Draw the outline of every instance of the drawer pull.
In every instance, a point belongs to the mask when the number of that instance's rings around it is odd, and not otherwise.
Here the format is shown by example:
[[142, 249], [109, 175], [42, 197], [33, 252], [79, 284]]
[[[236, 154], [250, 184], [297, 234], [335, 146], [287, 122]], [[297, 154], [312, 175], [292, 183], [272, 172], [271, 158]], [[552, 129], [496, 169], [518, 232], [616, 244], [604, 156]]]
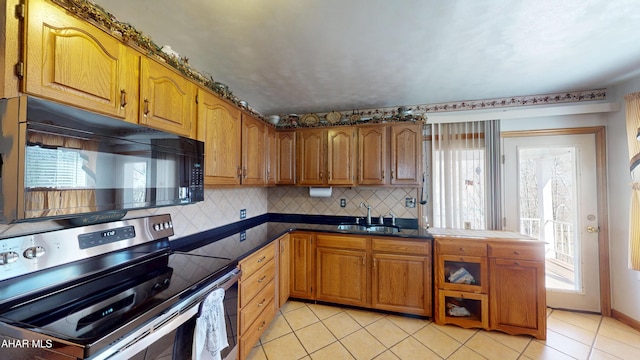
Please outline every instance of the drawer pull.
[[262, 307], [266, 301], [266, 299], [263, 299], [262, 302], [261, 302], [256, 306], [261, 307]]
[[266, 325], [266, 321], [263, 321], [258, 329], [258, 330], [262, 330], [265, 326]]
[[147, 117], [150, 111], [149, 110], [149, 101], [146, 97], [144, 100], [144, 107], [143, 114], [146, 118]]
[[262, 256], [261, 258], [256, 261], [259, 263], [260, 263], [266, 259], [266, 256]]
[[513, 254], [516, 255], [520, 255], [520, 252], [518, 251], [514, 251]]
[[520, 263], [517, 261], [515, 261], [514, 264], [516, 266], [520, 266]]
[[458, 249], [462, 252], [464, 252], [465, 251], [463, 247], [461, 247]]
[[266, 275], [264, 276], [257, 281], [260, 283], [261, 283], [265, 280], [267, 276]]

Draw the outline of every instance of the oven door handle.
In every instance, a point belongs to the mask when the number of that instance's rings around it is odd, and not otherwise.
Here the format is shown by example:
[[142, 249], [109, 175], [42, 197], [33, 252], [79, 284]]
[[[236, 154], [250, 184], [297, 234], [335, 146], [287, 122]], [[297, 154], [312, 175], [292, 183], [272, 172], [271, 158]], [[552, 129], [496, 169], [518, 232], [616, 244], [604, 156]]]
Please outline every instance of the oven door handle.
[[182, 303], [190, 304], [185, 308], [180, 308], [169, 314], [157, 323], [139, 330], [124, 339], [118, 344], [114, 345], [115, 349], [98, 354], [93, 360], [122, 360], [129, 359], [173, 331], [193, 317], [197, 315], [199, 311], [199, 304], [206, 296], [214, 290], [220, 288], [227, 290], [237, 282], [240, 276], [241, 272], [237, 269], [226, 275], [226, 279], [220, 279], [210, 286], [198, 292], [192, 299], [200, 299], [197, 301], [187, 300]]

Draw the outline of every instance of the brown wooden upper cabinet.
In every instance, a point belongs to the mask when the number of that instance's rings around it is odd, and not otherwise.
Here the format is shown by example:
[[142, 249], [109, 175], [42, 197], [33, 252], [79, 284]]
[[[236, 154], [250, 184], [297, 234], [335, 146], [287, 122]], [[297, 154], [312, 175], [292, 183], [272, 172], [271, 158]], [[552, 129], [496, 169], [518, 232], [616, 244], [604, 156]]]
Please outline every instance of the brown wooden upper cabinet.
[[409, 186], [420, 185], [422, 123], [408, 123], [404, 124], [363, 126], [359, 128], [359, 160], [358, 185], [388, 185]]
[[241, 183], [248, 185], [264, 185], [266, 182], [266, 174], [265, 161], [269, 157], [265, 158], [266, 126], [264, 122], [246, 113], [242, 113], [242, 174]]
[[295, 185], [295, 131], [290, 130], [288, 131], [281, 131], [277, 132], [278, 139], [277, 140], [277, 176], [276, 183], [279, 185]]
[[139, 123], [155, 128], [167, 131], [187, 137], [196, 137], [196, 130], [194, 121], [195, 115], [194, 109], [195, 105], [196, 86], [180, 74], [169, 68], [145, 57], [141, 59], [140, 106]]
[[391, 147], [390, 156], [390, 177], [390, 185], [420, 185], [420, 180], [422, 144], [421, 138], [422, 136], [422, 122], [415, 124], [403, 124], [390, 126]]
[[387, 140], [388, 126], [367, 126], [359, 128], [359, 161], [358, 184], [365, 185], [384, 185], [390, 178], [388, 166], [388, 147]]
[[241, 178], [241, 117], [239, 109], [206, 91], [198, 89], [198, 113], [197, 120], [198, 126], [197, 139], [205, 143], [205, 185], [239, 185]]
[[238, 108], [207, 91], [198, 89], [198, 130], [197, 139], [205, 142], [205, 185], [213, 186], [254, 185], [265, 185], [267, 180], [267, 162], [271, 161], [267, 145], [267, 125], [262, 121], [250, 115], [241, 112]]
[[337, 185], [351, 186], [355, 184], [355, 149], [356, 145], [355, 136], [356, 132], [354, 127], [342, 127], [327, 129], [303, 129], [298, 131], [297, 140], [297, 185], [308, 186]]
[[138, 122], [139, 73], [141, 55], [114, 38], [86, 22], [66, 13], [64, 9], [47, 1], [27, 1], [26, 6], [25, 41], [23, 48], [24, 74], [21, 88], [23, 92], [30, 94], [113, 116], [134, 123]]
[[276, 184], [277, 175], [278, 145], [277, 146], [278, 138], [277, 133], [275, 129], [269, 126], [266, 126], [266, 142], [267, 142], [265, 147], [266, 151], [265, 158], [266, 156], [266, 183], [271, 186]]

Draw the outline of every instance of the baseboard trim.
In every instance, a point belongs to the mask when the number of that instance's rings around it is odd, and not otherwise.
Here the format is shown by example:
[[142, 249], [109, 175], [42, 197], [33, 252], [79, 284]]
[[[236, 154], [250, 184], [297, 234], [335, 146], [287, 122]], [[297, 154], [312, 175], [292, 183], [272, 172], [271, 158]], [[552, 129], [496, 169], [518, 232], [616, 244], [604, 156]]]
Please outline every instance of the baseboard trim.
[[612, 317], [629, 326], [633, 328], [638, 331], [640, 331], [640, 321], [637, 320], [629, 316], [614, 309], [612, 309]]

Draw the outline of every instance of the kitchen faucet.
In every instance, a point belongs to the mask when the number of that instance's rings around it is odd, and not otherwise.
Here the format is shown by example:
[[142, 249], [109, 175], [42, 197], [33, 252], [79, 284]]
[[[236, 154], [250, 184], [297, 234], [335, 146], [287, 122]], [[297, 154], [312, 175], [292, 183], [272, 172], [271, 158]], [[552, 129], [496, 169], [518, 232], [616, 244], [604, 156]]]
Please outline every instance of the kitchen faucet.
[[395, 226], [396, 224], [396, 216], [391, 210], [389, 214], [391, 216], [392, 220], [392, 221], [391, 225]]
[[366, 225], [370, 225], [372, 224], [371, 217], [371, 206], [365, 203], [366, 202], [361, 202], [359, 206], [360, 207], [365, 207], [367, 208], [367, 212]]

